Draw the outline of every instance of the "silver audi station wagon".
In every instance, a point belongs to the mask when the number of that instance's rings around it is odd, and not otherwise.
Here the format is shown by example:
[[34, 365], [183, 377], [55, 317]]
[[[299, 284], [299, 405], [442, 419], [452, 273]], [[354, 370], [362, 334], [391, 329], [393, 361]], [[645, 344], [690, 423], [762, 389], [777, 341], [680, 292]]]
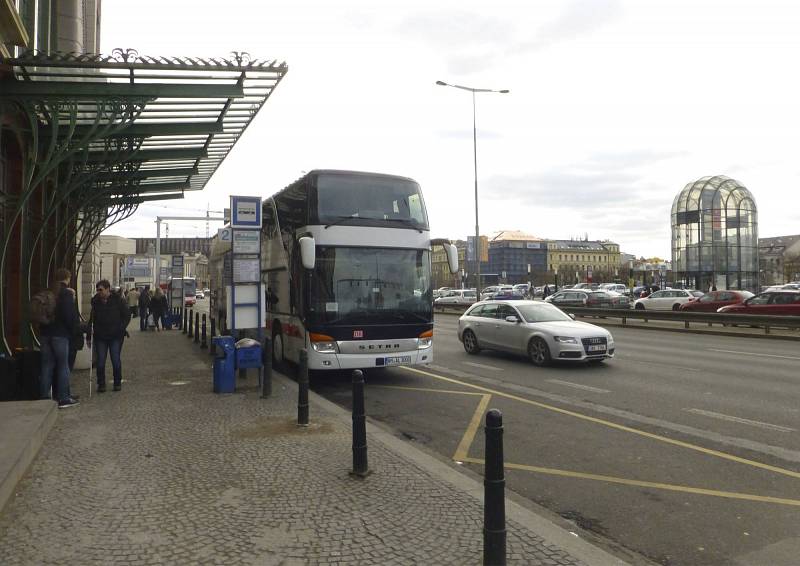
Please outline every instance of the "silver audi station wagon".
[[483, 349], [501, 350], [527, 355], [533, 364], [543, 367], [553, 361], [601, 361], [613, 357], [615, 348], [613, 337], [606, 329], [584, 322], [575, 321], [572, 317], [551, 304], [537, 301], [491, 301], [476, 303], [459, 319], [458, 336], [468, 354], [477, 354]]

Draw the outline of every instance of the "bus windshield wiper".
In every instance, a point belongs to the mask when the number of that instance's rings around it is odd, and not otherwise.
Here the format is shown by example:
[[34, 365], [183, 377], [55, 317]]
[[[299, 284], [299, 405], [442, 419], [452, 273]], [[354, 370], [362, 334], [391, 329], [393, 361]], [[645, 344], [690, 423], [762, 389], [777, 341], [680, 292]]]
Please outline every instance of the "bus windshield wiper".
[[338, 216], [336, 220], [324, 226], [324, 230], [332, 226], [340, 224], [350, 219], [359, 218], [359, 213], [355, 213], [348, 216], [342, 215]]
[[369, 220], [373, 220], [379, 222], [396, 222], [408, 225], [415, 229], [420, 233], [423, 233], [423, 229], [414, 221], [410, 219], [396, 218], [381, 218], [361, 217], [362, 219]]

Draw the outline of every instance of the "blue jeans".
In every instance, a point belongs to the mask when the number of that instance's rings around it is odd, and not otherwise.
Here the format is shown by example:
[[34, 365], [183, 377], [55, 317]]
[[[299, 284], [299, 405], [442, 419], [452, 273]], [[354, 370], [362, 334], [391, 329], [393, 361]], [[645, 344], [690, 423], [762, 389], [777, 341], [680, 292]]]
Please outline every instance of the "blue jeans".
[[119, 338], [109, 340], [95, 339], [95, 347], [97, 351], [97, 382], [98, 386], [105, 385], [105, 365], [108, 352], [110, 354], [113, 372], [113, 377], [114, 385], [121, 385], [122, 378], [121, 359], [121, 352], [122, 340]]
[[[53, 392], [52, 398], [61, 401], [68, 399], [70, 395], [69, 390], [69, 380], [70, 376], [69, 363], [69, 338], [53, 336], [41, 336], [40, 342], [41, 346], [40, 398], [45, 399], [51, 398], [50, 391], [52, 386]], [[55, 376], [55, 383], [52, 382]]]

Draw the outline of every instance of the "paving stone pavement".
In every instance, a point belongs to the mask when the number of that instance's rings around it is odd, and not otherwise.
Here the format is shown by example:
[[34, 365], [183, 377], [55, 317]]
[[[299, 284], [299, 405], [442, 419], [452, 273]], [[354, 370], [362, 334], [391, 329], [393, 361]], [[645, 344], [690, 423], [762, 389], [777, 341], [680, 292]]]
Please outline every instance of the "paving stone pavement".
[[[39, 455], [0, 516], [0, 563], [7, 565], [207, 564], [211, 565], [480, 564], [482, 560], [482, 506], [473, 496], [430, 474], [405, 457], [376, 441], [369, 444], [370, 467], [377, 471], [363, 481], [350, 476], [351, 437], [348, 425], [311, 402], [312, 426], [296, 428], [296, 395], [293, 383], [276, 378], [271, 399], [260, 400], [255, 374], [240, 382], [235, 394], [218, 395], [211, 392], [211, 357], [178, 331], [145, 334], [133, 329], [123, 349], [123, 391], [88, 395], [88, 371], [73, 373], [73, 392], [81, 395], [81, 405], [61, 412]], [[521, 525], [508, 523], [508, 564], [569, 565], [582, 563]]]

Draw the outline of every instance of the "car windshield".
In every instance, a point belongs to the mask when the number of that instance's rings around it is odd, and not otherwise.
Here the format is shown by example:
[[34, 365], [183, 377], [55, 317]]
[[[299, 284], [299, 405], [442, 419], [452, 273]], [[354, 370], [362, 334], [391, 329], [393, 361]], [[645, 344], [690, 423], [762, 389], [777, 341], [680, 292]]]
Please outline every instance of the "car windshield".
[[346, 324], [414, 323], [431, 321], [432, 301], [429, 250], [332, 247], [318, 247], [315, 267], [313, 273], [308, 314], [310, 323]]
[[572, 318], [556, 307], [546, 303], [540, 304], [533, 304], [517, 305], [517, 308], [525, 321], [530, 323], [560, 321], [572, 321]]

